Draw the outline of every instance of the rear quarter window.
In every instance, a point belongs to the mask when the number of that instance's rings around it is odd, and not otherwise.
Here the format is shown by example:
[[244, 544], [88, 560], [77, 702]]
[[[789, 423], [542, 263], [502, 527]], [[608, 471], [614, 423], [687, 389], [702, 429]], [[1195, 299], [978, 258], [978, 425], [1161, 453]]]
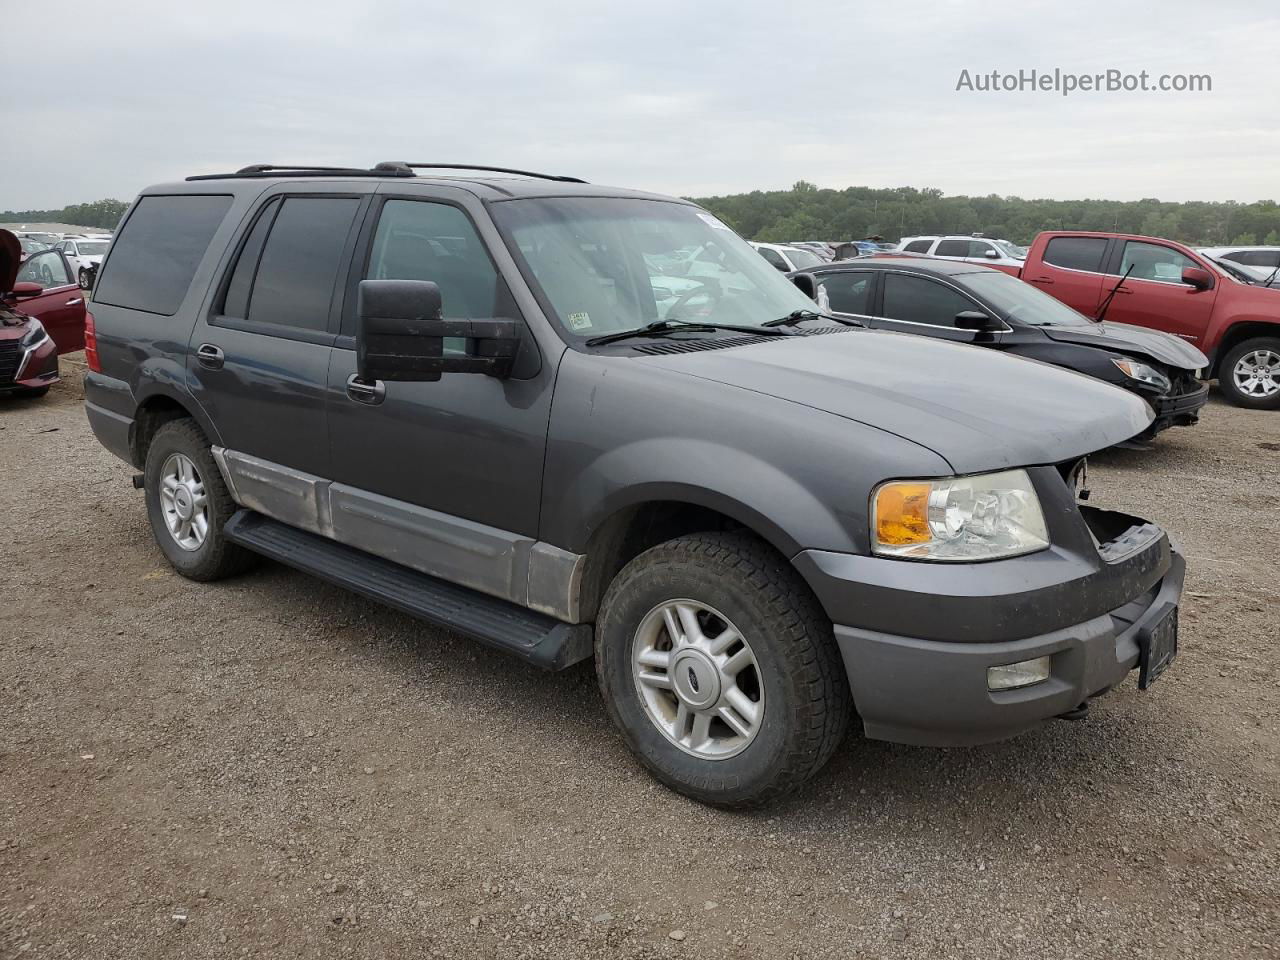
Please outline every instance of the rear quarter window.
[[1049, 240], [1043, 256], [1045, 263], [1064, 268], [1099, 273], [1108, 242], [1106, 238], [1098, 237], [1054, 237]]
[[195, 272], [232, 203], [230, 195], [145, 196], [138, 201], [115, 240], [93, 294], [94, 302], [164, 315], [175, 314], [186, 295]]
[[919, 253], [928, 253], [933, 241], [929, 239], [910, 241], [904, 248], [904, 252]]

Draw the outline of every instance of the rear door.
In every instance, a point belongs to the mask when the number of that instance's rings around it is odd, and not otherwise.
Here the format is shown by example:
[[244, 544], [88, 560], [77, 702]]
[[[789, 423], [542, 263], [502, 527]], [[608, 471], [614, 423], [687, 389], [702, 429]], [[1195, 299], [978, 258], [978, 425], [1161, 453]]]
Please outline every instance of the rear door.
[[73, 271], [61, 252], [51, 249], [33, 254], [20, 266], [15, 282], [34, 282], [45, 288], [39, 296], [21, 300], [18, 305], [22, 312], [39, 320], [54, 341], [60, 355], [84, 349], [85, 296], [75, 280]]
[[[1113, 262], [1105, 284], [1108, 293], [1127, 272], [1128, 277], [1117, 291], [1106, 313], [1106, 320], [1148, 327], [1170, 333], [1197, 344], [1201, 343], [1210, 320], [1221, 280], [1213, 270], [1168, 245], [1148, 241], [1124, 240], [1119, 250], [1113, 253]], [[1189, 267], [1204, 269], [1214, 278], [1214, 285], [1205, 291], [1182, 282], [1182, 271]]]
[[1040, 258], [1028, 259], [1022, 271], [1022, 279], [1038, 287], [1089, 318], [1096, 315], [1104, 290], [1103, 271], [1112, 242], [1108, 237], [1051, 236]]
[[[187, 361], [193, 395], [216, 426], [226, 449], [306, 474], [327, 478], [329, 465], [324, 397], [331, 349], [339, 327], [336, 295], [346, 274], [360, 219], [372, 189], [369, 185], [291, 184], [279, 187], [261, 197], [223, 265], [210, 310], [197, 320], [190, 339]], [[263, 509], [290, 520], [294, 504], [264, 503]], [[288, 481], [280, 475], [271, 494], [281, 493]]]

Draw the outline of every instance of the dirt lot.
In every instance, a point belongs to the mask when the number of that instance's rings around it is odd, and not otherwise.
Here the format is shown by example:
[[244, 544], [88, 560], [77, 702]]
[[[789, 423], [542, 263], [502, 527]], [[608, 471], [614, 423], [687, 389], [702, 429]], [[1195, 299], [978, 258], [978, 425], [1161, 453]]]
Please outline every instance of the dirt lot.
[[664, 791], [636, 767], [609, 726], [588, 667], [549, 676], [278, 566], [218, 585], [195, 585], [173, 575], [154, 546], [129, 468], [96, 445], [85, 421], [73, 366], [72, 376], [43, 400], [0, 403], [0, 955], [108, 958], [269, 956], [442, 957], [1276, 957], [1280, 933], [1280, 689], [1276, 549], [1280, 518], [1280, 416], [1244, 412], [1215, 401], [1198, 427], [1172, 431], [1153, 452], [1100, 455], [1091, 470], [1095, 502], [1148, 515], [1177, 533], [1191, 562], [1179, 662], [1147, 695], [1130, 681], [1096, 706], [1087, 723], [1057, 723], [1010, 743], [942, 752], [851, 739], [817, 781], [785, 804], [758, 816], [714, 812]]

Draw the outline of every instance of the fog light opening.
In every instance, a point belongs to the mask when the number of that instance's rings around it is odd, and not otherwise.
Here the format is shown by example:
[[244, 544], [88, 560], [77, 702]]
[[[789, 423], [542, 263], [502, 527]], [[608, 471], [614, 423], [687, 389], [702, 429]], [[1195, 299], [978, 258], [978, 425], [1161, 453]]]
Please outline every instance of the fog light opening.
[[1001, 691], [1023, 688], [1046, 681], [1050, 675], [1051, 656], [1043, 656], [1037, 658], [988, 668], [987, 675], [989, 691]]

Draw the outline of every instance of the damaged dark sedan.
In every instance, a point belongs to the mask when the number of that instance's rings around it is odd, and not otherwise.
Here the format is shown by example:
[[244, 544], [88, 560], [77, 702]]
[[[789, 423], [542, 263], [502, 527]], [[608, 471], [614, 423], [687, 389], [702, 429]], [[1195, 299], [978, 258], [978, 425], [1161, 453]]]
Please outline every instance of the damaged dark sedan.
[[1143, 445], [1166, 427], [1195, 424], [1208, 396], [1209, 385], [1201, 379], [1209, 360], [1195, 346], [1166, 333], [1125, 324], [1090, 319], [1056, 299], [1006, 273], [974, 264], [916, 258], [888, 258], [836, 263], [797, 272], [814, 277], [816, 299], [823, 310], [857, 318], [872, 327], [979, 345], [1076, 371], [1129, 390], [1146, 400], [1156, 415], [1151, 425], [1128, 445]]

